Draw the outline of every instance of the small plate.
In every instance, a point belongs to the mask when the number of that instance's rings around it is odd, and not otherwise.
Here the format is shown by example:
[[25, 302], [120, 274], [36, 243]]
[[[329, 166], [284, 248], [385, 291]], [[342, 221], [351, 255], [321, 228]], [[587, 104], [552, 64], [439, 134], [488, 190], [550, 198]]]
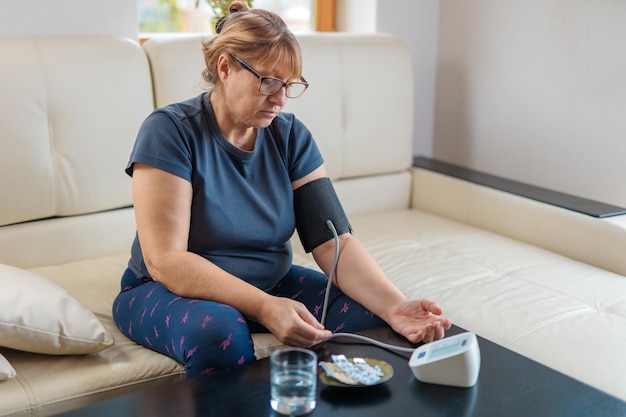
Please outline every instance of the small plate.
[[370, 358], [364, 358], [367, 364], [373, 367], [378, 365], [383, 373], [381, 380], [374, 384], [370, 385], [359, 384], [355, 385], [347, 384], [341, 382], [332, 377], [328, 376], [322, 367], [319, 377], [320, 381], [325, 385], [333, 387], [358, 388], [365, 387], [370, 387], [374, 386], [379, 385], [386, 382], [392, 378], [394, 373], [393, 368], [390, 364], [381, 360]]

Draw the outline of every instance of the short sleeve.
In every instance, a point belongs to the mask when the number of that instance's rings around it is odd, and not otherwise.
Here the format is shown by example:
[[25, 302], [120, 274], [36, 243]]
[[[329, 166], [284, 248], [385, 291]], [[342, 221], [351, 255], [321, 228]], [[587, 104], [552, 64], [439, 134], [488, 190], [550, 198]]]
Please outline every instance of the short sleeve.
[[185, 124], [185, 118], [180, 118], [170, 112], [162, 110], [155, 110], [144, 122], [140, 128], [126, 170], [127, 175], [132, 176], [134, 162], [143, 163], [160, 169], [191, 181], [192, 165], [192, 160], [188, 130]]
[[298, 119], [292, 113], [282, 113], [280, 118], [277, 118], [273, 124], [274, 128], [273, 134], [282, 150], [287, 168], [291, 181], [297, 180], [307, 175], [322, 165], [324, 161], [320, 151], [309, 129]]

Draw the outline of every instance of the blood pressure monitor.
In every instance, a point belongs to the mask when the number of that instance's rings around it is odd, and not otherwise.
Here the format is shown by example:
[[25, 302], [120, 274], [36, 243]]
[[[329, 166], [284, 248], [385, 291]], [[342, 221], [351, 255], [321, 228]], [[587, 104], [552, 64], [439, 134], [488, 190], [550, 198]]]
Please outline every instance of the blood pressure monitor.
[[416, 379], [422, 382], [461, 387], [470, 387], [476, 384], [480, 368], [480, 355], [478, 343], [475, 334], [466, 332], [426, 344], [419, 347], [413, 352], [409, 361], [409, 365]]

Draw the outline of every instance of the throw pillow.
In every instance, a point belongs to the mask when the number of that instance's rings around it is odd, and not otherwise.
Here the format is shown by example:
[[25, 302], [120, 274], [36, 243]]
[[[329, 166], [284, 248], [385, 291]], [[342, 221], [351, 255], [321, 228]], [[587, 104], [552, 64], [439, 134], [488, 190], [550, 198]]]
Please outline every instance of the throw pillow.
[[0, 382], [5, 380], [9, 378], [12, 378], [16, 376], [16, 373], [14, 369], [6, 359], [3, 355], [0, 354]]
[[0, 264], [0, 346], [37, 353], [62, 355], [69, 354], [84, 354], [104, 350], [114, 344], [113, 336], [89, 309], [76, 299], [63, 287], [37, 274], [7, 265]]

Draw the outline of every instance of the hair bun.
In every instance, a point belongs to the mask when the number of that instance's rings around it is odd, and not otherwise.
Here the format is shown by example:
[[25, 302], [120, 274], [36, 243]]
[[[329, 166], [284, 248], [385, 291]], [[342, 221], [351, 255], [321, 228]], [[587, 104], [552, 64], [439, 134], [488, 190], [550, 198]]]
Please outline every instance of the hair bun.
[[228, 10], [230, 14], [236, 13], [237, 12], [241, 12], [248, 11], [249, 7], [242, 1], [233, 1], [230, 5]]
[[249, 7], [242, 1], [233, 1], [229, 6], [228, 10], [228, 14], [221, 17], [216, 21], [215, 28], [215, 33], [220, 34], [226, 22], [228, 16], [238, 12], [244, 12], [249, 10]]

